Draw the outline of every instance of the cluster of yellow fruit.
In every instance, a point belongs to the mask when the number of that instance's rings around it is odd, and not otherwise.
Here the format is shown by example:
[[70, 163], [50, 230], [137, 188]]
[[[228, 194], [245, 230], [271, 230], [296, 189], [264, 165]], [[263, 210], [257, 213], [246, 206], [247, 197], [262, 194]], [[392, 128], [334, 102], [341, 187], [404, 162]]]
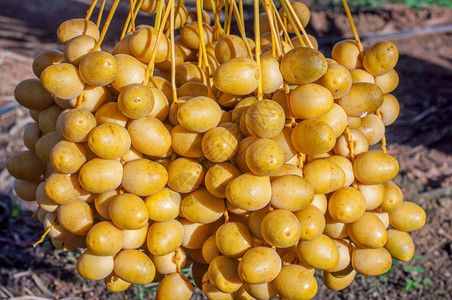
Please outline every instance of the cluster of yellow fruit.
[[[404, 200], [400, 188], [391, 181], [398, 173], [398, 163], [391, 155], [368, 148], [384, 139], [385, 127], [396, 121], [400, 105], [390, 93], [399, 83], [394, 67], [398, 59], [398, 49], [390, 42], [378, 42], [362, 55], [356, 42], [348, 40], [335, 44], [330, 60], [314, 48], [300, 47], [299, 40], [279, 40], [283, 57], [275, 58], [275, 44], [266, 14], [261, 15], [260, 60], [254, 61], [255, 42], [242, 37], [218, 34], [218, 26], [211, 27], [209, 15], [203, 10], [202, 39], [196, 16], [179, 3], [173, 26], [181, 32], [174, 42], [151, 26], [141, 25], [121, 39], [111, 54], [98, 48], [99, 28], [87, 19], [72, 19], [60, 25], [57, 34], [65, 52], [54, 49], [41, 52], [33, 61], [33, 71], [37, 77], [20, 82], [15, 91], [16, 100], [29, 110], [34, 122], [26, 127], [23, 138], [28, 150], [15, 155], [6, 166], [15, 179], [15, 191], [20, 198], [39, 203], [37, 215], [57, 249], [87, 248], [77, 261], [77, 271], [83, 277], [94, 280], [104, 279], [109, 291], [122, 291], [133, 285], [160, 281], [156, 299], [189, 299], [194, 287], [180, 270], [190, 266], [194, 281], [208, 299], [268, 299], [277, 295], [286, 299], [310, 299], [318, 292], [314, 269], [323, 270], [324, 284], [337, 291], [351, 284], [357, 272], [366, 275], [380, 275], [389, 270], [393, 258], [404, 262], [414, 255], [414, 244], [408, 233], [424, 226], [426, 215], [420, 206]], [[295, 2], [293, 6], [304, 26], [309, 22], [309, 11], [303, 3]], [[155, 14], [158, 1], [144, 0], [140, 10]], [[146, 65], [155, 61], [155, 74], [147, 79]], [[202, 51], [208, 65], [195, 62]], [[310, 43], [316, 45], [315, 38], [309, 37]]]

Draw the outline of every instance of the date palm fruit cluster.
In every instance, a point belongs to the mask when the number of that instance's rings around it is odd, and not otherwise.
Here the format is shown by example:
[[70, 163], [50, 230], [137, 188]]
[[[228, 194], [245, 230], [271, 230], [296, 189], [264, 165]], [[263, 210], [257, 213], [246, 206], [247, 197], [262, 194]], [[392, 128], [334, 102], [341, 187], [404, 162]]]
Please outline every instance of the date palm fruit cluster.
[[[259, 15], [261, 36], [255, 40], [226, 33], [216, 19], [213, 27], [206, 11], [191, 12], [181, 3], [176, 3], [173, 19], [161, 24], [166, 30], [174, 28], [179, 34], [173, 39], [150, 25], [141, 25], [127, 33], [110, 53], [99, 48], [100, 30], [89, 19], [72, 19], [62, 23], [57, 32], [63, 50], [45, 50], [35, 57], [32, 67], [36, 77], [19, 82], [15, 90], [15, 99], [29, 110], [34, 122], [26, 126], [23, 138], [27, 150], [16, 154], [7, 164], [8, 171], [16, 178], [14, 189], [21, 199], [38, 202], [37, 215], [56, 248], [67, 251], [79, 248], [85, 249], [77, 261], [77, 272], [86, 279], [104, 281], [110, 291], [122, 291], [134, 284], [158, 282], [157, 299], [189, 299], [194, 287], [181, 270], [189, 267], [194, 281], [208, 299], [267, 299], [277, 296], [287, 299], [310, 299], [318, 292], [314, 271], [322, 269], [324, 282], [331, 289], [340, 290], [350, 285], [357, 273], [373, 276], [388, 272], [393, 259], [409, 261], [414, 253], [414, 243], [408, 233], [423, 227], [426, 216], [422, 208], [404, 199], [401, 190], [392, 180], [398, 173], [398, 162], [385, 151], [385, 127], [396, 121], [399, 111], [398, 101], [390, 93], [399, 84], [395, 68], [398, 58], [397, 46], [389, 42], [378, 42], [361, 54], [357, 41], [347, 40], [336, 43], [329, 59], [316, 49], [316, 40], [309, 35], [310, 47], [306, 47], [307, 39], [281, 37], [276, 22], [265, 13]], [[291, 6], [304, 27], [309, 21], [309, 10], [302, 2], [285, 3]], [[156, 14], [159, 1], [147, 0], [141, 2], [141, 11]], [[217, 1], [204, 1], [204, 9], [214, 9], [216, 18], [223, 6]], [[273, 11], [272, 16], [287, 21], [285, 11]], [[290, 22], [283, 32], [293, 33], [295, 24]], [[382, 142], [383, 151], [368, 148]]]

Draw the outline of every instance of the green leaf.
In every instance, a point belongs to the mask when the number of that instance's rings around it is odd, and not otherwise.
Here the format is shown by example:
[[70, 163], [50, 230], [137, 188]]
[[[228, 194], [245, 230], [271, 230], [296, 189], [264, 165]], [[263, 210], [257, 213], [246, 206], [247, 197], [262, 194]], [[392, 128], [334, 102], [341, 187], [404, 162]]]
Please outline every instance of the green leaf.
[[425, 278], [422, 280], [422, 284], [427, 287], [427, 286], [429, 287], [433, 287], [433, 283], [431, 279], [427, 278]]
[[403, 266], [403, 269], [404, 271], [409, 273], [414, 272], [420, 273], [424, 272], [424, 268], [420, 266]]

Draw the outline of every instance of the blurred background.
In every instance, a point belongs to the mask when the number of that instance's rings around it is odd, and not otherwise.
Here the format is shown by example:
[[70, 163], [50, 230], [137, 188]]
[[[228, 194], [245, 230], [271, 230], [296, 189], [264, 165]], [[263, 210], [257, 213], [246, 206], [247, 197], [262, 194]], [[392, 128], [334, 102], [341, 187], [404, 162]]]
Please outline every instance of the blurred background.
[[[400, 78], [400, 85], [392, 94], [400, 101], [401, 113], [398, 120], [387, 128], [388, 152], [400, 161], [400, 173], [394, 181], [402, 187], [405, 199], [419, 204], [427, 211], [427, 225], [412, 234], [417, 249], [414, 258], [408, 263], [395, 263], [388, 273], [377, 277], [357, 276], [354, 283], [345, 290], [338, 292], [329, 290], [319, 281], [319, 291], [315, 299], [452, 299], [452, 189], [452, 14], [452, 0], [349, 0], [358, 31], [366, 47], [384, 39], [396, 43], [400, 56], [396, 69]], [[24, 79], [33, 77], [31, 66], [34, 55], [45, 49], [55, 48], [62, 49], [62, 45], [57, 44], [56, 30], [60, 23], [70, 18], [83, 17], [90, 4], [90, 0], [1, 0], [0, 5], [0, 235], [0, 298], [29, 299], [152, 299], [156, 285], [135, 286], [126, 292], [117, 294], [107, 292], [102, 282], [87, 281], [76, 274], [75, 263], [80, 251], [65, 253], [54, 249], [48, 240], [36, 248], [31, 245], [42, 235], [42, 226], [32, 215], [35, 208], [17, 198], [13, 191], [13, 180], [5, 168], [8, 158], [24, 148], [21, 136], [25, 125], [32, 121], [27, 109], [17, 106], [13, 96], [14, 86]], [[340, 0], [301, 0], [311, 8], [311, 20], [306, 30], [318, 39], [321, 51], [329, 58], [335, 42], [352, 35]], [[122, 1], [102, 48], [111, 50], [118, 39], [128, 11], [128, 1]], [[244, 0], [247, 22], [247, 31], [252, 38], [252, 2]], [[136, 24], [153, 24], [153, 17], [140, 13]], [[186, 1], [187, 6], [194, 7], [194, 1]], [[203, 299], [199, 292], [194, 298]], [[113, 2], [108, 0], [106, 9]]]

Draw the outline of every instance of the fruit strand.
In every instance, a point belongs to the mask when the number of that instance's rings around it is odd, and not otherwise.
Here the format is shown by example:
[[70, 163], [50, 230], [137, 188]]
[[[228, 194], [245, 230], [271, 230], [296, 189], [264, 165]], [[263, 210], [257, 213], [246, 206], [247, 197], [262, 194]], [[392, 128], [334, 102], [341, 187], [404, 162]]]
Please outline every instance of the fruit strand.
[[89, 20], [93, 12], [98, 0], [93, 0], [92, 3], [87, 11], [85, 18], [87, 20]]
[[109, 27], [111, 21], [113, 17], [118, 5], [120, 1], [121, 0], [115, 0], [113, 4], [111, 9], [102, 29], [102, 31], [98, 41], [96, 43], [91, 51], [97, 51], [102, 43], [105, 36]]
[[129, 17], [130, 16], [131, 20], [132, 32], [135, 32], [135, 21], [133, 17], [131, 17], [132, 16], [134, 15], [134, 7], [136, 0], [134, 1], [135, 0], [131, 0], [129, 1], [130, 7], [128, 19]]
[[350, 25], [352, 31], [360, 53], [360, 57], [362, 58], [364, 53], [363, 47], [361, 42], [356, 28], [354, 22], [348, 5], [347, 0], [342, 0], [343, 5], [347, 15], [348, 21]]
[[101, 7], [100, 7], [96, 23], [97, 27], [99, 28], [101, 22], [104, 9], [105, 8], [106, 0], [102, 0]]
[[[174, 0], [172, 3], [170, 21], [170, 39], [171, 59], [171, 76], [172, 94], [173, 102], [177, 104], [177, 90], [175, 80], [175, 71], [176, 67], [175, 63], [175, 47], [174, 26], [174, 14], [175, 16], [174, 7]], [[179, 3], [181, 2], [180, 0]]]
[[33, 244], [34, 249], [37, 245], [38, 245], [43, 242], [45, 238], [52, 228], [56, 227], [55, 226], [53, 223], [52, 225], [48, 227], [39, 240]]
[[285, 2], [287, 6], [287, 7], [292, 14], [294, 19], [296, 22], [303, 35], [306, 39], [307, 43], [308, 44], [310, 48], [314, 48], [314, 47], [312, 43], [308, 37], [307, 33], [293, 7], [289, 0], [284, 0], [281, 2]]
[[[284, 11], [284, 17], [285, 23], [289, 22], [289, 23], [292, 27], [302, 47], [306, 47], [306, 44], [302, 37], [298, 28], [295, 24], [295, 23], [292, 17], [285, 1], [282, 1], [280, 2]], [[287, 28], [287, 24], [285, 27]]]
[[[381, 148], [383, 153], [386, 153], [387, 151], [387, 147], [386, 138], [385, 134], [384, 134], [381, 140]], [[383, 117], [379, 108], [376, 111], [376, 115], [381, 119], [383, 119]]]
[[[261, 52], [260, 31], [259, 8], [259, 0], [254, 0], [254, 16], [255, 38], [255, 59], [259, 67], [259, 70], [262, 70], [261, 65], [260, 56]], [[262, 72], [260, 72], [259, 79], [257, 95], [258, 96], [258, 100], [262, 100], [263, 98], [262, 76]]]

